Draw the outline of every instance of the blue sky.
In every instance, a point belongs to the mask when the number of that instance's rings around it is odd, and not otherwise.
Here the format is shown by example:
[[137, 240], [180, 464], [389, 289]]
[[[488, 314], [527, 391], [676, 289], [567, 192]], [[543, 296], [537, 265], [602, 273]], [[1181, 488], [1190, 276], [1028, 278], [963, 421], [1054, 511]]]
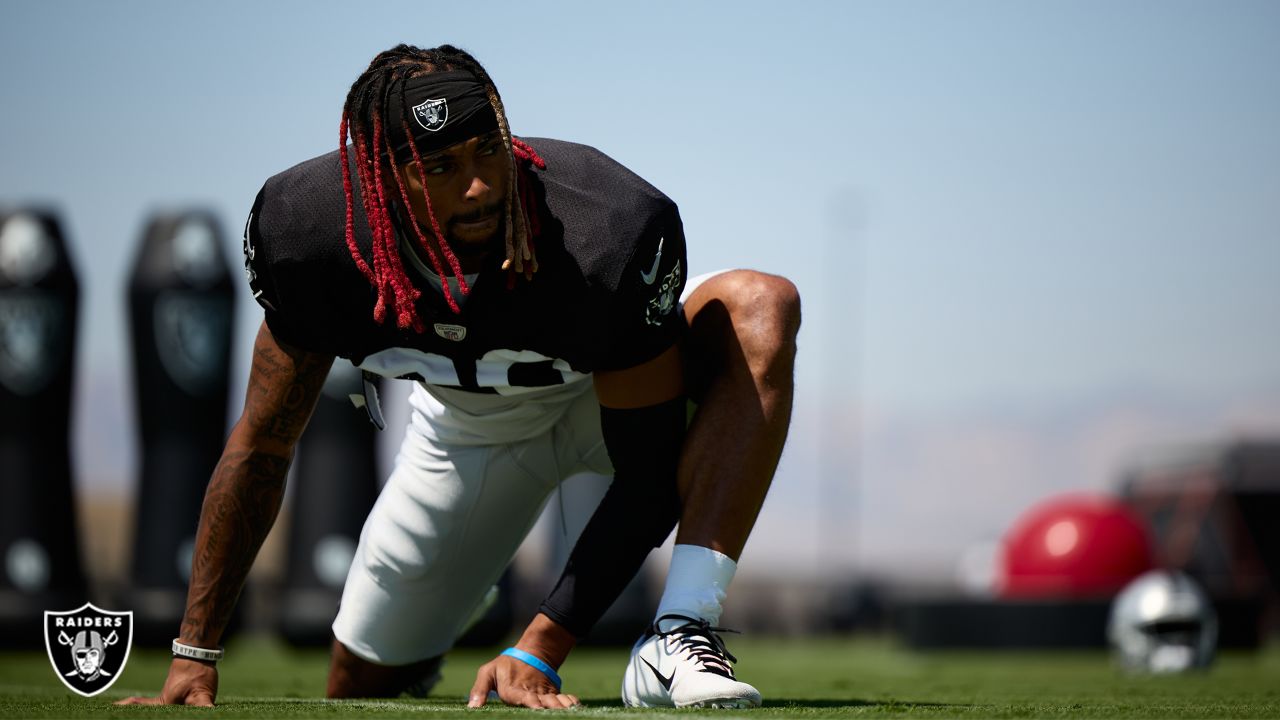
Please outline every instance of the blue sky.
[[[9, 2], [0, 7], [0, 204], [53, 203], [65, 220], [84, 287], [77, 434], [85, 474], [129, 475], [132, 457], [93, 449], [125, 445], [103, 425], [127, 426], [130, 412], [123, 292], [145, 217], [152, 211], [193, 204], [212, 208], [224, 222], [228, 261], [239, 266], [238, 231], [254, 195], [266, 176], [334, 147], [345, 89], [375, 53], [398, 42], [459, 44], [480, 58], [500, 87], [515, 131], [594, 144], [646, 177], [681, 204], [694, 271], [741, 265], [785, 274], [800, 286], [805, 302], [796, 430], [772, 504], [804, 508], [822, 492], [821, 472], [858, 466], [857, 509], [914, 478], [891, 445], [876, 445], [886, 428], [943, 436], [957, 425], [1043, 426], [1036, 442], [1054, 457], [1080, 456], [1061, 423], [1089, 426], [1125, 403], [1147, 423], [1134, 442], [1158, 443], [1280, 429], [1259, 399], [1280, 398], [1280, 99], [1280, 5], [1272, 2], [973, 2], [491, 3], [335, 2]], [[243, 376], [257, 311], [244, 294], [237, 338], [237, 376]], [[832, 462], [814, 436], [852, 432], [858, 452]], [[1097, 476], [1027, 483], [1027, 495], [1065, 485], [1101, 485]], [[980, 512], [962, 533], [996, 532], [1009, 518]], [[898, 521], [927, 521], [927, 511], [902, 510]]]

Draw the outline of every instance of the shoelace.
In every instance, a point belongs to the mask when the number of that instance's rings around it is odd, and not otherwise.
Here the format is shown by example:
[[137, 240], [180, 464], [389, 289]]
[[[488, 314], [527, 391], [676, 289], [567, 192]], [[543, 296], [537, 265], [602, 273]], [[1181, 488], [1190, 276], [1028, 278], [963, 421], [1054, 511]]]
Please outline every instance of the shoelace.
[[[722, 639], [717, 633], [725, 632], [738, 633], [738, 631], [726, 628], [713, 626], [706, 620], [690, 618], [682, 615], [665, 615], [657, 619], [649, 631], [653, 634], [662, 637], [674, 637], [686, 647], [690, 654], [702, 667], [702, 671], [718, 675], [731, 680], [735, 680], [731, 663], [736, 663], [737, 659], [727, 649]], [[687, 621], [685, 623], [665, 632], [660, 629], [660, 623], [667, 618]]]

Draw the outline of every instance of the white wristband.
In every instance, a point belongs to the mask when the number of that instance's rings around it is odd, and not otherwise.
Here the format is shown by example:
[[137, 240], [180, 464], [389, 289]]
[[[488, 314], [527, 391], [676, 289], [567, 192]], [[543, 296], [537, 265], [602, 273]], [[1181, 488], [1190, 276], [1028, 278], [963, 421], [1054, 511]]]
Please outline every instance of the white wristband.
[[172, 654], [176, 657], [180, 657], [216, 663], [224, 657], [224, 649], [208, 649], [191, 646], [181, 643], [178, 639], [174, 639], [171, 646]]

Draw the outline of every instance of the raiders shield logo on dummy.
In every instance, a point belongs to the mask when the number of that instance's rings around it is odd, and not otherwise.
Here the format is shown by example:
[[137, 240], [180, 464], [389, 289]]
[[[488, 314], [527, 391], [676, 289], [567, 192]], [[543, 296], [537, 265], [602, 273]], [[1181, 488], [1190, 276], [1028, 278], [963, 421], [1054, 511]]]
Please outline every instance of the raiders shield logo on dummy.
[[116, 612], [99, 609], [89, 602], [75, 610], [59, 612], [45, 611], [44, 635], [47, 651], [56, 674], [69, 689], [85, 697], [92, 697], [108, 689], [116, 680], [127, 663], [133, 635], [133, 611]]

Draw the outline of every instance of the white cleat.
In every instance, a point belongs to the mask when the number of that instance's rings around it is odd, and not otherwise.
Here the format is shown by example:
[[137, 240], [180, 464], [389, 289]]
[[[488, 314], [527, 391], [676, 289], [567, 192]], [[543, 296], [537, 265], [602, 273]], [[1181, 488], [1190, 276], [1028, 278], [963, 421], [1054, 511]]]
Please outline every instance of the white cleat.
[[[723, 628], [713, 627], [706, 621], [675, 615], [665, 615], [652, 625], [635, 645], [622, 682], [622, 699], [625, 705], [633, 707], [709, 707], [738, 709], [756, 707], [761, 704], [761, 695], [754, 687], [735, 679], [732, 666], [736, 659], [727, 650], [717, 632], [732, 632]], [[681, 625], [663, 633], [658, 624], [665, 620], [684, 621]]]

